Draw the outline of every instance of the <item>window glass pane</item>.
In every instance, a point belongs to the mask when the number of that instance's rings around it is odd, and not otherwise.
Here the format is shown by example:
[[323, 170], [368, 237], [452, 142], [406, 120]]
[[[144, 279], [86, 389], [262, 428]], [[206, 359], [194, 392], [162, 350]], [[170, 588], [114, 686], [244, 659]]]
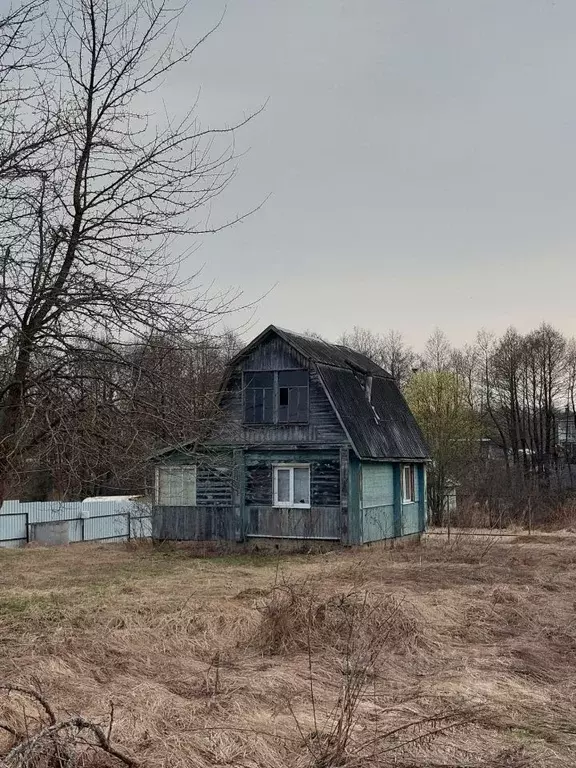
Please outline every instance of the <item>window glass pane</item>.
[[286, 387], [280, 387], [279, 392], [279, 406], [287, 406], [289, 399], [289, 389]]
[[294, 503], [301, 504], [309, 504], [310, 498], [310, 480], [309, 467], [303, 468], [294, 468]]
[[406, 465], [403, 469], [403, 497], [405, 501], [413, 501], [415, 497], [414, 476], [414, 469], [412, 465]]
[[298, 386], [308, 386], [308, 371], [294, 370], [296, 371], [280, 371], [278, 376], [279, 387]]
[[291, 388], [289, 391], [288, 418], [288, 421], [297, 421], [298, 413], [299, 388]]
[[264, 401], [262, 417], [262, 421], [265, 423], [273, 423], [273, 388], [268, 388], [270, 389], [263, 390], [264, 396]]
[[277, 469], [277, 501], [280, 502], [291, 503], [290, 494], [290, 481], [291, 469]]
[[249, 372], [244, 375], [244, 401], [245, 405], [244, 410], [244, 419], [246, 423], [272, 423], [274, 418], [273, 409], [273, 394], [274, 374], [271, 372]]
[[274, 376], [273, 372], [249, 372], [244, 375], [244, 387], [263, 388], [272, 388], [274, 383]]
[[308, 419], [308, 387], [302, 387], [298, 389], [299, 393], [298, 406], [296, 419], [297, 421], [306, 422]]
[[196, 503], [196, 467], [176, 467], [172, 468], [164, 467], [158, 469], [158, 489], [157, 494], [158, 504], [164, 506], [194, 506]]
[[255, 390], [251, 389], [246, 389], [244, 393], [244, 401], [245, 407], [244, 414], [244, 418], [246, 422], [251, 423], [255, 421], [256, 416], [254, 404], [254, 398]]
[[181, 506], [194, 506], [196, 503], [196, 472], [195, 468], [184, 468], [182, 471], [182, 489]]

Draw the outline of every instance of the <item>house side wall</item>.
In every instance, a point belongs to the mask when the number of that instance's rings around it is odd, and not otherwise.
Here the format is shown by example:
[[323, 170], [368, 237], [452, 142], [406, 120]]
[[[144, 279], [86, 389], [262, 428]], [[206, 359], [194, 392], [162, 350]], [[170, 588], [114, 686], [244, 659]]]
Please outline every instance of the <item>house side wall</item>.
[[[210, 442], [214, 444], [247, 445], [316, 444], [342, 444], [347, 442], [347, 438], [333, 409], [325, 393], [315, 368], [309, 366], [309, 362], [296, 353], [280, 337], [273, 337], [261, 344], [239, 363], [229, 379], [226, 390], [221, 401], [221, 423], [216, 429]], [[242, 372], [247, 371], [276, 371], [294, 369], [309, 369], [309, 420], [307, 424], [289, 424], [243, 425], [243, 383]]]
[[392, 463], [383, 463], [363, 462], [362, 467], [362, 493], [363, 543], [391, 538], [395, 537], [394, 518], [394, 469]]
[[425, 529], [425, 475], [424, 464], [415, 464], [415, 501], [404, 503], [402, 496], [400, 474], [401, 465], [397, 463], [375, 462], [361, 462], [360, 471], [360, 497], [361, 541], [364, 543], [420, 533]]

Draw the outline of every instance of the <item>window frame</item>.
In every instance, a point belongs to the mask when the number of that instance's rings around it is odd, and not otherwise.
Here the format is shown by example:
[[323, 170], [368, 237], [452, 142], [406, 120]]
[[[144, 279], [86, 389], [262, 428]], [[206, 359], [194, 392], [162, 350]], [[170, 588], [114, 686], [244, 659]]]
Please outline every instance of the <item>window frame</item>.
[[[274, 371], [255, 371], [251, 370], [242, 372], [242, 423], [251, 426], [264, 426], [276, 423], [275, 422], [276, 403], [275, 405], [277, 383], [277, 377]], [[260, 390], [264, 393], [271, 389], [272, 396], [271, 401], [271, 413], [272, 421], [252, 421], [248, 420], [246, 414], [248, 402], [247, 397], [247, 392], [256, 390]], [[254, 377], [256, 374], [261, 375], [263, 374], [271, 377], [272, 383], [271, 387], [261, 387], [248, 386], [247, 380]], [[264, 417], [266, 412], [266, 399], [264, 394], [262, 408]]]
[[[310, 396], [310, 373], [308, 369], [283, 369], [275, 372], [275, 423], [279, 425], [290, 425], [309, 424]], [[295, 390], [299, 391], [298, 398], [300, 397], [300, 390], [305, 390], [306, 394], [306, 404], [304, 418], [300, 419], [290, 419], [290, 390]], [[281, 376], [283, 373], [305, 373], [306, 384], [280, 384]], [[286, 418], [281, 420], [280, 415], [281, 407], [280, 398], [280, 393], [283, 389], [287, 390], [288, 396], [288, 401], [286, 404]]]
[[[155, 492], [154, 496], [156, 506], [166, 506], [193, 507], [197, 506], [197, 480], [198, 476], [196, 464], [187, 464], [183, 465], [175, 464], [163, 464], [155, 468]], [[178, 505], [172, 504], [160, 504], [160, 475], [163, 470], [169, 470], [170, 472], [181, 471], [182, 473], [187, 470], [193, 470], [194, 480], [194, 499], [193, 503], [182, 504]]]
[[[290, 508], [311, 509], [311, 463], [287, 462], [283, 463], [275, 463], [272, 465], [273, 493], [273, 507], [278, 508]], [[308, 503], [294, 503], [294, 469], [308, 469]], [[278, 470], [290, 470], [290, 501], [286, 502], [278, 500]]]
[[[273, 426], [287, 426], [308, 425], [310, 422], [310, 370], [306, 368], [300, 369], [282, 369], [273, 371], [253, 370], [242, 370], [242, 424], [250, 427]], [[273, 378], [272, 391], [272, 421], [250, 421], [246, 419], [247, 401], [247, 391], [254, 388], [248, 386], [247, 380], [255, 374], [271, 374]], [[303, 419], [293, 420], [280, 420], [280, 389], [304, 389], [304, 385], [280, 386], [280, 373], [302, 372], [306, 374], [306, 411]]]
[[[402, 466], [402, 499], [403, 503], [416, 503], [416, 489], [415, 466], [414, 464], [406, 464]], [[411, 495], [407, 495], [406, 480], [406, 472], [408, 471], [410, 476], [409, 484], [410, 488], [408, 490]]]

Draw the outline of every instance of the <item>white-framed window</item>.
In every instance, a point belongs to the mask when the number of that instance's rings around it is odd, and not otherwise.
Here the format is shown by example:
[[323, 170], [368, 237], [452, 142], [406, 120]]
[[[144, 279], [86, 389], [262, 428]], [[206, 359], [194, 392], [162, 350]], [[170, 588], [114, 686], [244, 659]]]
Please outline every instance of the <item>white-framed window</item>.
[[196, 480], [197, 468], [193, 465], [186, 465], [184, 466], [161, 466], [156, 469], [156, 504], [160, 506], [196, 506]]
[[413, 464], [408, 465], [404, 465], [402, 469], [402, 484], [403, 502], [414, 502], [416, 498], [415, 495], [415, 468]]
[[278, 464], [273, 466], [273, 495], [275, 507], [291, 507], [310, 508], [310, 464]]

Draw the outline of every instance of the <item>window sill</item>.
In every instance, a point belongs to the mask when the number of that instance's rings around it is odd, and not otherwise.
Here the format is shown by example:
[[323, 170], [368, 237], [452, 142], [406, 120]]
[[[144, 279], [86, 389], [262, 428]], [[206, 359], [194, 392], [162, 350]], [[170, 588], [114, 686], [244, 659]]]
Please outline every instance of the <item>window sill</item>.
[[310, 509], [312, 505], [308, 504], [299, 504], [293, 503], [295, 504], [285, 503], [275, 503], [272, 508], [281, 509]]

